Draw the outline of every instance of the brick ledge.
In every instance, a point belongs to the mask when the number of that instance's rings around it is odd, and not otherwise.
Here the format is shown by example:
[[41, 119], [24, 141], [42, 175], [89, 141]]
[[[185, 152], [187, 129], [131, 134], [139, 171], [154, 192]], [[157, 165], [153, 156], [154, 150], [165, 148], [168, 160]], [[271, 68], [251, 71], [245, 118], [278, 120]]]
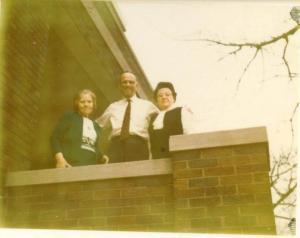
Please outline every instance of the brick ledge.
[[23, 171], [13, 172], [7, 173], [6, 177], [5, 186], [7, 187], [20, 186], [44, 184], [57, 183], [74, 182], [95, 180], [99, 180], [121, 178], [131, 177], [148, 176], [168, 174], [172, 174], [172, 167], [170, 159], [158, 159], [156, 160], [149, 160], [118, 163], [109, 164], [101, 165], [94, 165], [75, 167], [63, 169], [48, 169], [27, 171]]
[[182, 135], [172, 136], [170, 139], [170, 151], [174, 152], [186, 150], [200, 149], [217, 147], [226, 146], [240, 145], [245, 144], [258, 143], [267, 142], [267, 134], [266, 127], [255, 127], [251, 128], [221, 131], [202, 133], [198, 134]]

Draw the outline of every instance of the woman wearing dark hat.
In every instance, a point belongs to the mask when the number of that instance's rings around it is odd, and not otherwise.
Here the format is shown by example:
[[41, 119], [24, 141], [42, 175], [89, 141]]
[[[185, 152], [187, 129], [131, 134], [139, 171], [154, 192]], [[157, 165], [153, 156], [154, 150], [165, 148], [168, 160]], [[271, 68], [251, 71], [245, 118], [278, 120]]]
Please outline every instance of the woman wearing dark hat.
[[155, 99], [160, 110], [160, 112], [152, 117], [150, 121], [149, 131], [151, 148], [152, 158], [155, 159], [162, 158], [170, 156], [169, 147], [169, 139], [171, 135], [190, 134], [193, 130], [193, 117], [192, 112], [185, 107], [179, 107], [175, 105], [176, 97], [176, 93], [172, 83], [168, 82], [160, 82], [156, 87], [154, 94]]

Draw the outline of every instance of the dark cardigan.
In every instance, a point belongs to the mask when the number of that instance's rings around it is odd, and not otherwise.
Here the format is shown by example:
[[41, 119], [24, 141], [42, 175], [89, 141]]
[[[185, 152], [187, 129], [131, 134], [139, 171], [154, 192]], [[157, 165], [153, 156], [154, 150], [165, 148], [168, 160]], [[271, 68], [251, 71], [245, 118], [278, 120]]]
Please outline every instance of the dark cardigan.
[[82, 135], [83, 127], [83, 117], [75, 112], [68, 112], [63, 115], [56, 126], [51, 137], [51, 144], [53, 156], [57, 153], [62, 152], [65, 159], [73, 166], [96, 164], [98, 163], [98, 159], [101, 159], [102, 155], [99, 149], [98, 143], [100, 135], [101, 129], [99, 125], [95, 122], [93, 122], [94, 126], [97, 136], [95, 147], [96, 153], [81, 148]]
[[183, 134], [183, 129], [181, 117], [181, 113], [182, 107], [177, 107], [167, 112], [166, 111], [163, 122], [163, 127], [162, 129], [154, 130], [153, 127], [153, 123], [157, 116], [157, 114], [156, 114], [151, 117], [149, 129], [150, 142], [151, 148], [152, 158], [155, 159], [166, 157], [170, 157], [169, 146], [169, 140], [170, 136], [175, 135]]

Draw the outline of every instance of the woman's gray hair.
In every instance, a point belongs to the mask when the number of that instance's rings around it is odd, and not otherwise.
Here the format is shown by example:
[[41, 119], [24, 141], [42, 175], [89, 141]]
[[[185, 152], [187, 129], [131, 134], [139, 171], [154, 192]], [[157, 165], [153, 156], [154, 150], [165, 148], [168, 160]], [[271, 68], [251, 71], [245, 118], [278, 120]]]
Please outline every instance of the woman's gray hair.
[[85, 94], [89, 94], [92, 98], [93, 102], [93, 110], [95, 110], [97, 108], [96, 97], [95, 93], [92, 91], [88, 89], [82, 89], [84, 90], [80, 90], [75, 96], [73, 102], [73, 107], [74, 111], [78, 112], [78, 104], [81, 97], [81, 95]]

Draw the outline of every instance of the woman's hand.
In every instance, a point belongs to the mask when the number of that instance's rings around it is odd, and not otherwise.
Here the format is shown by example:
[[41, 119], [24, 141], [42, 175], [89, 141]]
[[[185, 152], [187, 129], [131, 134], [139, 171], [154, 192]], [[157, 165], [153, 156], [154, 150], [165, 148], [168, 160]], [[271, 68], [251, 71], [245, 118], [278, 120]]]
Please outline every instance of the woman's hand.
[[59, 154], [58, 152], [55, 156], [56, 162], [56, 168], [65, 168], [72, 167], [65, 159], [62, 153], [60, 152]]
[[103, 155], [102, 158], [102, 163], [107, 164], [109, 163], [109, 157], [107, 155]]

